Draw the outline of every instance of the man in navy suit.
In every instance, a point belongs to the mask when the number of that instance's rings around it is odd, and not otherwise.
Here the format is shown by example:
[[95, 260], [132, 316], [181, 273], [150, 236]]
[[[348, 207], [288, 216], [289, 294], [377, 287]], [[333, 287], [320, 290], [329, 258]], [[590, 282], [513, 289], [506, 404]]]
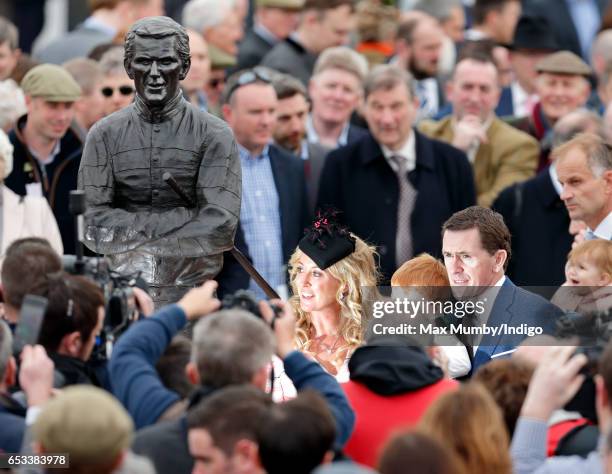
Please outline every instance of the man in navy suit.
[[[483, 303], [484, 311], [479, 315], [465, 322], [465, 326], [496, 328], [501, 334], [486, 335], [467, 344], [465, 365], [466, 373], [471, 372], [492, 359], [511, 352], [529, 334], [529, 330], [550, 334], [554, 333], [556, 320], [563, 313], [560, 309], [540, 297], [514, 285], [505, 275], [511, 253], [510, 233], [501, 215], [488, 208], [473, 206], [453, 214], [444, 224], [442, 230], [443, 237], [442, 252], [450, 283], [456, 298]], [[522, 329], [524, 333], [515, 334], [517, 329]]]
[[[273, 288], [282, 288], [286, 281], [286, 264], [291, 254], [295, 250], [309, 219], [303, 160], [271, 144], [273, 131], [276, 123], [277, 96], [266, 71], [260, 67], [236, 73], [228, 79], [224, 93], [223, 115], [235, 134], [241, 160], [242, 176], [242, 200], [239, 225], [236, 240], [236, 245], [249, 253], [255, 267]], [[224, 268], [223, 276], [237, 278], [237, 272], [243, 274], [226, 255], [226, 267], [234, 268], [232, 276], [227, 274], [228, 268]], [[248, 286], [257, 296], [264, 297], [263, 292], [252, 280]]]
[[334, 207], [342, 212], [340, 217], [354, 233], [377, 246], [384, 283], [388, 282], [395, 269], [411, 257], [423, 252], [439, 256], [441, 243], [440, 230], [442, 223], [455, 212], [475, 203], [475, 186], [471, 167], [464, 152], [442, 142], [428, 138], [411, 128], [418, 110], [418, 101], [412, 91], [412, 79], [408, 72], [393, 65], [380, 65], [373, 69], [365, 81], [365, 115], [371, 134], [354, 143], [331, 152], [326, 159], [319, 184], [318, 207]]

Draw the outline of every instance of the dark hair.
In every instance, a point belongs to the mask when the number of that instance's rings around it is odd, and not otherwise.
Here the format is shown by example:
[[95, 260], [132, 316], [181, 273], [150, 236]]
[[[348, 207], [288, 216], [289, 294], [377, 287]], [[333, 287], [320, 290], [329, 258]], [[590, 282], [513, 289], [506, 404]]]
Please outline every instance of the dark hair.
[[30, 237], [16, 240], [7, 248], [2, 266], [1, 275], [5, 303], [16, 309], [20, 309], [25, 295], [29, 293], [34, 286], [49, 273], [59, 272], [62, 268], [62, 263], [60, 257], [51, 247], [48, 242], [44, 239]]
[[284, 403], [272, 405], [258, 427], [256, 436], [261, 463], [268, 474], [308, 474], [323, 461], [324, 456], [332, 447], [335, 436], [335, 423], [328, 406], [322, 396], [313, 391], [305, 391], [299, 393], [296, 398]]
[[495, 360], [487, 364], [480, 367], [473, 378], [473, 380], [483, 385], [493, 397], [502, 412], [507, 430], [510, 437], [512, 437], [529, 385], [533, 371], [529, 366], [511, 359], [506, 359], [502, 360]]
[[87, 341], [90, 337], [98, 322], [98, 308], [104, 305], [104, 297], [101, 289], [91, 280], [83, 276], [70, 275], [62, 271], [48, 275], [40, 280], [37, 286], [31, 289], [31, 293], [47, 298], [48, 302], [38, 342], [49, 352], [56, 352], [59, 347], [64, 336], [74, 331], [78, 331], [83, 341]]
[[191, 340], [183, 335], [177, 335], [172, 340], [161, 357], [157, 360], [156, 369], [163, 384], [167, 388], [177, 393], [184, 398], [188, 398], [193, 389], [193, 385], [188, 379], [184, 369], [190, 360], [192, 347]]
[[160, 39], [172, 36], [176, 37], [176, 51], [184, 66], [189, 66], [191, 61], [189, 42], [187, 30], [181, 25], [168, 17], [146, 17], [134, 23], [126, 34], [124, 47], [125, 51], [124, 63], [126, 67], [131, 63], [134, 53], [134, 42], [136, 37]]
[[298, 94], [301, 95], [308, 100], [308, 94], [306, 88], [300, 80], [288, 74], [278, 74], [273, 79], [272, 84], [275, 90], [278, 100], [281, 100], [293, 97]]
[[396, 35], [396, 39], [403, 40], [407, 45], [411, 45], [414, 40], [414, 34], [417, 27], [421, 19], [417, 18], [413, 18], [400, 23], [397, 30]]
[[354, 10], [355, 4], [354, 0], [306, 0], [301, 11], [314, 10], [325, 13], [325, 11], [335, 9], [341, 6], [346, 5], [350, 6], [352, 10]]
[[459, 51], [455, 66], [461, 61], [465, 59], [471, 59], [479, 62], [492, 63], [495, 65], [493, 51], [497, 44], [493, 41], [489, 39], [482, 39], [480, 40], [468, 40], [463, 43]]
[[511, 235], [501, 215], [491, 209], [479, 206], [472, 206], [460, 211], [456, 212], [443, 224], [442, 231], [442, 237], [446, 231], [456, 231], [469, 230], [474, 228], [478, 229], [482, 246], [490, 255], [494, 255], [498, 250], [504, 250], [508, 253], [504, 266], [505, 271], [511, 258]]
[[521, 0], [476, 0], [472, 10], [473, 22], [476, 26], [484, 23], [488, 14], [492, 11], [501, 11], [507, 3], [519, 1]]
[[376, 469], [382, 474], [405, 474], [408, 465], [411, 472], [433, 474], [457, 474], [462, 473], [461, 464], [456, 461], [454, 453], [447, 447], [431, 436], [416, 430], [394, 436], [384, 447]]
[[251, 385], [236, 385], [217, 390], [211, 395], [205, 398], [189, 411], [187, 417], [187, 423], [188, 429], [205, 429], [212, 439], [215, 446], [224, 452], [227, 456], [231, 456], [235, 445], [240, 439], [246, 439], [255, 440], [255, 433], [258, 425], [264, 417], [268, 407], [273, 403], [269, 395]]

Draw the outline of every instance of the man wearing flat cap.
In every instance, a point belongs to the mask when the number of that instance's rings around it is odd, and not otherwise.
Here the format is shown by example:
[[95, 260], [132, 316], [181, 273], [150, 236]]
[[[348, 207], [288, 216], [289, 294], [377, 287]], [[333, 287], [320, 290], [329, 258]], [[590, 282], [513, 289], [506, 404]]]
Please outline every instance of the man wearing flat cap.
[[536, 92], [539, 97], [539, 102], [535, 105], [531, 114], [519, 120], [510, 120], [511, 124], [535, 137], [540, 142], [541, 152], [538, 170], [545, 168], [549, 165], [549, 156], [552, 144], [552, 129], [556, 122], [565, 115], [585, 105], [590, 95], [591, 87], [588, 79], [592, 72], [591, 67], [571, 51], [559, 51], [545, 57], [536, 64], [537, 77], [535, 84]]
[[98, 388], [81, 385], [76, 385], [65, 389], [56, 397], [47, 402], [32, 426], [30, 435], [33, 441], [34, 451], [38, 454], [60, 454], [69, 456], [65, 463], [70, 465], [70, 472], [92, 472], [101, 473], [126, 472], [153, 473], [154, 469], [149, 460], [131, 453], [129, 449], [133, 437], [134, 427], [130, 416], [119, 402], [110, 394]]
[[69, 73], [60, 66], [43, 64], [32, 68], [23, 79], [21, 85], [26, 97], [27, 114], [20, 118], [8, 136], [14, 148], [13, 172], [5, 179], [5, 185], [19, 195], [46, 197], [58, 223], [65, 253], [74, 255], [75, 247], [73, 221], [68, 209], [69, 192], [77, 188], [77, 176], [81, 158], [82, 144], [76, 133], [70, 128], [74, 115], [74, 103], [81, 95], [81, 89]]
[[240, 45], [238, 55], [238, 69], [250, 68], [258, 65], [266, 54], [278, 43], [288, 37], [297, 27], [298, 15], [304, 4], [304, 0], [255, 0], [256, 7], [253, 27], [247, 32]]
[[[79, 174], [79, 187], [85, 191], [87, 208], [85, 216], [85, 243], [92, 251], [105, 254], [114, 270], [127, 275], [137, 272], [149, 285], [152, 298], [158, 305], [174, 302], [190, 289], [217, 275], [223, 264], [222, 252], [232, 248], [240, 209], [241, 195], [241, 170], [237, 147], [229, 127], [223, 122], [186, 101], [179, 86], [190, 68], [190, 54], [187, 30], [168, 17], [149, 17], [134, 23], [126, 35], [124, 64], [128, 76], [134, 80], [136, 95], [134, 103], [96, 123], [88, 135]], [[173, 187], [166, 177], [169, 172], [177, 183]]]

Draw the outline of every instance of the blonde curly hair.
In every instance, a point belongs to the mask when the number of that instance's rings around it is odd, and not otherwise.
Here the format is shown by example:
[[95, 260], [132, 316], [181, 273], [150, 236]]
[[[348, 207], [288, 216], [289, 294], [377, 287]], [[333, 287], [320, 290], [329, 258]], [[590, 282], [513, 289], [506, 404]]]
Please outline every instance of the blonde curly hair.
[[[362, 343], [364, 328], [362, 313], [362, 300], [361, 287], [375, 287], [379, 280], [379, 274], [376, 263], [377, 254], [374, 246], [370, 245], [355, 235], [351, 233], [356, 242], [355, 251], [348, 256], [334, 264], [324, 270], [340, 283], [336, 296], [336, 300], [340, 307], [340, 314], [338, 332], [341, 339], [345, 342], [344, 346], [337, 348], [336, 353], [354, 349]], [[297, 315], [296, 342], [297, 348], [308, 351], [315, 331], [309, 313], [304, 312], [301, 308], [296, 279], [299, 260], [303, 253], [298, 247], [292, 255], [289, 261], [289, 270], [290, 282], [293, 295], [289, 301]]]

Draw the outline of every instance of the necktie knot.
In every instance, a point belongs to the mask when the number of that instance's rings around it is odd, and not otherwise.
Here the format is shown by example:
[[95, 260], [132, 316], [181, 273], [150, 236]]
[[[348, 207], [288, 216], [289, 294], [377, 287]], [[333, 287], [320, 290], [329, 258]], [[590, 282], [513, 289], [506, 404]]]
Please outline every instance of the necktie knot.
[[400, 155], [392, 155], [390, 158], [395, 164], [397, 168], [397, 173], [401, 175], [405, 175], [408, 170], [408, 161], [407, 159]]

